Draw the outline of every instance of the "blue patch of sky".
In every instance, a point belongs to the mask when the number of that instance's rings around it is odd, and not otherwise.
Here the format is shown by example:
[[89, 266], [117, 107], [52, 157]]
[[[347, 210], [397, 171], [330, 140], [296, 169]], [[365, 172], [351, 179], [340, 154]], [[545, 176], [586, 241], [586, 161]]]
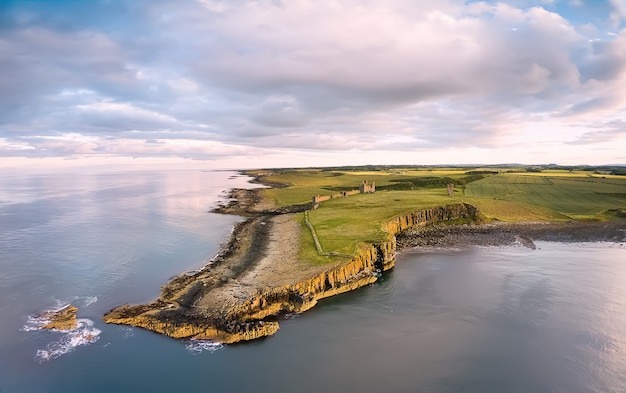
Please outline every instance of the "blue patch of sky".
[[610, 17], [613, 7], [609, 0], [555, 0], [551, 2], [539, 0], [466, 0], [466, 4], [481, 2], [492, 3], [496, 3], [503, 2], [519, 8], [526, 9], [534, 7], [542, 7], [547, 10], [558, 14], [575, 26], [585, 25], [591, 23], [602, 32], [614, 32], [619, 29], [626, 27], [625, 21], [621, 21], [617, 29], [610, 23]]
[[610, 15], [613, 10], [612, 6], [608, 0], [576, 1], [565, 0], [567, 1], [556, 1], [551, 5], [546, 5], [545, 9], [556, 12], [569, 21], [574, 25], [582, 25], [591, 23], [602, 31], [607, 29], [612, 30], [609, 21]]
[[145, 7], [151, 3], [146, 0], [102, 0], [98, 1], [84, 0], [0, 0], [0, 17], [5, 27], [28, 27], [33, 26], [46, 28], [54, 31], [67, 32], [92, 29], [96, 26], [99, 31], [110, 33], [128, 34], [142, 25], [139, 23], [144, 17]]

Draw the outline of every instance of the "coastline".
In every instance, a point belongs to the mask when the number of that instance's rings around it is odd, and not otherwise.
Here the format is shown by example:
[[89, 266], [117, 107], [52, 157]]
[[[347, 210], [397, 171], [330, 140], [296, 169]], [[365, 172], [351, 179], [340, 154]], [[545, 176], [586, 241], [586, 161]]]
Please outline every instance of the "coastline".
[[[247, 220], [235, 225], [228, 243], [223, 246], [219, 254], [202, 269], [192, 274], [181, 274], [162, 287], [161, 296], [152, 303], [143, 305], [123, 305], [112, 310], [103, 317], [104, 322], [137, 326], [176, 338], [207, 339], [227, 344], [274, 335], [278, 331], [280, 317], [285, 314], [303, 312], [315, 306], [318, 300], [356, 289], [377, 281], [381, 271], [393, 268], [397, 250], [423, 246], [463, 247], [475, 245], [500, 246], [518, 243], [532, 247], [532, 240], [571, 241], [625, 241], [624, 223], [575, 222], [571, 223], [481, 224], [440, 225], [440, 223], [462, 218], [480, 223], [480, 212], [471, 205], [460, 203], [427, 209], [391, 219], [384, 225], [389, 236], [387, 240], [379, 244], [371, 244], [361, 250], [353, 257], [322, 265], [315, 265], [298, 260], [299, 232], [305, 229], [295, 219], [295, 213], [307, 210], [310, 205], [298, 205], [275, 209], [262, 199], [259, 189], [231, 189], [228, 194], [230, 201], [215, 208], [213, 212], [245, 216]], [[275, 187], [278, 185], [265, 183], [259, 176], [251, 182]]]
[[626, 222], [565, 222], [557, 223], [543, 222], [521, 223], [493, 223], [477, 225], [435, 225], [416, 230], [409, 230], [402, 233], [397, 240], [399, 249], [415, 247], [458, 247], [483, 246], [509, 246], [519, 243], [526, 246], [524, 239], [566, 243], [607, 241], [621, 243], [626, 242]]

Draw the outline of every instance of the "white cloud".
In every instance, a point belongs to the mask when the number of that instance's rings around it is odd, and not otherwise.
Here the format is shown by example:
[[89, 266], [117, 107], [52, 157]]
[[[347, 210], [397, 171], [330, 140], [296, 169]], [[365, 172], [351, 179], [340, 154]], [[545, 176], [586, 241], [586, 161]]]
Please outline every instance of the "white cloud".
[[171, 116], [148, 110], [143, 109], [127, 103], [99, 102], [94, 104], [82, 105], [78, 105], [77, 108], [81, 111], [88, 114], [98, 114], [106, 117], [110, 117], [130, 119], [135, 119], [175, 124], [177, 120]]
[[212, 12], [219, 13], [221, 13], [225, 11], [227, 7], [227, 3], [226, 3], [222, 1], [202, 0], [197, 0], [197, 2], [203, 6], [203, 7]]
[[[495, 150], [545, 123], [556, 130], [563, 143], [581, 139], [591, 145], [593, 138], [580, 135], [598, 117], [619, 119], [626, 104], [626, 34], [623, 30], [612, 37], [591, 19], [576, 26], [553, 10], [557, 4], [543, 0], [520, 0], [468, 2], [460, 0], [366, 0], [216, 1], [200, 0], [191, 2], [149, 2], [133, 9], [140, 11], [126, 31], [100, 22], [78, 23], [72, 28], [60, 28], [35, 15], [21, 18], [0, 33], [0, 138], [4, 138], [0, 154], [96, 154], [215, 157], [231, 154], [260, 154], [258, 149], [275, 152], [367, 152], [369, 157], [378, 157], [377, 151], [413, 151], [462, 149], [476, 151]], [[622, 2], [612, 1], [613, 19], [623, 21], [626, 8]], [[109, 18], [124, 16], [112, 12]]]
[[172, 88], [180, 93], [185, 94], [192, 94], [197, 92], [199, 88], [198, 84], [192, 80], [187, 78], [179, 78], [173, 79], [168, 81], [168, 83]]

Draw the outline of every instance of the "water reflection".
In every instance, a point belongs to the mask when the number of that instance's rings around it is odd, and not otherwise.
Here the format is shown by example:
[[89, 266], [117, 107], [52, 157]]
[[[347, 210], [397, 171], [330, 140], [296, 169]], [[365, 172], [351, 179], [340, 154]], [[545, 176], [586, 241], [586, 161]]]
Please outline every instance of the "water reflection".
[[178, 172], [141, 172], [117, 174], [41, 175], [24, 177], [6, 176], [0, 179], [3, 202], [0, 207], [0, 311], [3, 316], [0, 323], [0, 344], [18, 341], [20, 327], [29, 315], [38, 313], [60, 302], [65, 303], [80, 297], [97, 297], [100, 301], [81, 310], [97, 322], [104, 311], [125, 302], [146, 302], [157, 296], [161, 285], [170, 277], [185, 270], [201, 266], [217, 252], [219, 244], [226, 239], [233, 224], [241, 218], [208, 213], [228, 187], [244, 186], [248, 179], [226, 180], [232, 174], [223, 172], [182, 171]]

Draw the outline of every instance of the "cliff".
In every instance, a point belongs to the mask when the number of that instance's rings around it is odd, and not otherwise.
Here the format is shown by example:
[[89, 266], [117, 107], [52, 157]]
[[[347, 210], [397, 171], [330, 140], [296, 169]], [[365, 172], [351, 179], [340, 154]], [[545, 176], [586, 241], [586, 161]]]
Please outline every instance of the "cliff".
[[[113, 310], [103, 317], [107, 323], [125, 324], [144, 328], [176, 338], [188, 338], [209, 339], [225, 343], [233, 343], [273, 335], [280, 328], [275, 317], [285, 313], [301, 313], [313, 307], [321, 299], [350, 291], [375, 282], [382, 272], [394, 268], [396, 256], [396, 235], [404, 230], [442, 221], [464, 219], [479, 220], [479, 211], [474, 207], [463, 202], [423, 210], [395, 217], [382, 225], [387, 234], [386, 240], [377, 244], [362, 245], [351, 259], [329, 268], [320, 267], [317, 271], [311, 270], [310, 276], [285, 285], [266, 285], [262, 282], [253, 289], [248, 284], [242, 285], [231, 277], [229, 283], [219, 286], [219, 275], [209, 269], [191, 276], [180, 276], [164, 287], [161, 298], [148, 305], [124, 305]], [[241, 227], [269, 229], [258, 222]], [[241, 238], [241, 233], [237, 232], [236, 238]], [[220, 264], [213, 269], [220, 270]], [[210, 274], [211, 280], [206, 280]]]

